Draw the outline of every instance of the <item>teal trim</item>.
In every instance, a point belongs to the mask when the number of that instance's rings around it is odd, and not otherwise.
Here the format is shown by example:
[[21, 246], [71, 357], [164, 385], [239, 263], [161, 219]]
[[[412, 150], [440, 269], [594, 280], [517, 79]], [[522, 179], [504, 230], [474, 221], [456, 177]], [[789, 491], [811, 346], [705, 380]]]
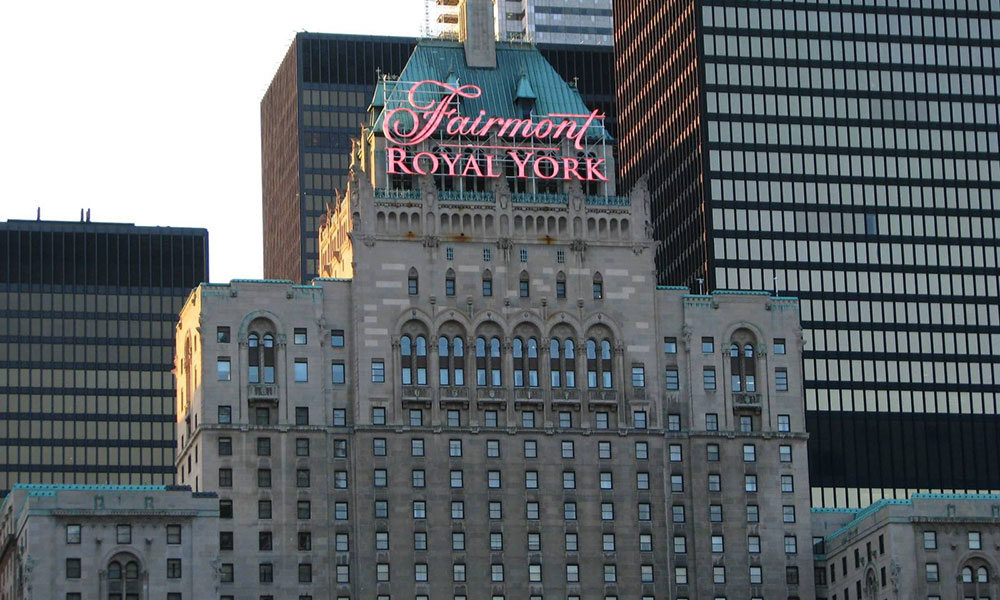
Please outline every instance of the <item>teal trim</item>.
[[567, 194], [550, 194], [514, 193], [512, 196], [512, 202], [516, 204], [559, 204], [564, 205], [568, 203]]
[[892, 506], [913, 505], [911, 500], [882, 499], [876, 502], [863, 509], [859, 510], [855, 515], [854, 519], [825, 538], [826, 541], [831, 541], [837, 537], [853, 529], [861, 522], [873, 516], [885, 508]]
[[[75, 484], [15, 484], [11, 490], [46, 491], [50, 491], [54, 492], [63, 491], [167, 491], [167, 487], [162, 485], [97, 485]], [[179, 491], [191, 491], [189, 490], [176, 490]]]
[[587, 206], [610, 206], [627, 207], [631, 205], [631, 199], [627, 196], [587, 196], [585, 201]]
[[379, 199], [406, 200], [420, 200], [420, 194], [419, 190], [401, 190], [385, 188], [376, 188], [374, 191], [374, 198]]
[[319, 286], [309, 285], [293, 285], [292, 288], [294, 289], [312, 291], [322, 291], [323, 288]]
[[493, 192], [475, 191], [441, 190], [438, 195], [440, 201], [463, 201], [470, 202], [491, 203], [495, 202], [495, 196]]
[[730, 290], [715, 290], [711, 293], [714, 295], [732, 295], [755, 296], [766, 296], [770, 297], [771, 293], [767, 291], [752, 291]]
[[932, 499], [955, 500], [963, 501], [974, 500], [1000, 501], [1000, 494], [941, 494], [919, 493], [911, 495], [911, 499]]
[[707, 300], [712, 299], [712, 295], [698, 295], [688, 293], [690, 294], [684, 294], [683, 297], [684, 299], [699, 300]]
[[352, 279], [344, 278], [335, 278], [317, 277], [313, 279], [313, 281], [330, 282], [346, 282], [348, 283], [352, 282]]
[[211, 287], [226, 288], [230, 287], [229, 284], [217, 283], [212, 283], [204, 282], [200, 284], [199, 283], [199, 287]]
[[659, 285], [655, 287], [658, 290], [686, 291], [690, 291], [690, 288], [685, 286], [664, 286]]
[[282, 279], [231, 279], [230, 284], [240, 283], [263, 284], [293, 284], [292, 280]]

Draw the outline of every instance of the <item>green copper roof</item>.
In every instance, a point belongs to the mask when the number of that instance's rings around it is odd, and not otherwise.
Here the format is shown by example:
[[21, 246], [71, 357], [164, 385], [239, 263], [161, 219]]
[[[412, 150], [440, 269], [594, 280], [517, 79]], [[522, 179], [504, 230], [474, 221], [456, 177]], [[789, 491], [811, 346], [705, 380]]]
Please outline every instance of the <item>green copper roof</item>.
[[[463, 44], [455, 42], [436, 40], [421, 40], [398, 79], [385, 81], [384, 86], [389, 95], [384, 103], [380, 99], [372, 103], [373, 108], [381, 109], [374, 130], [381, 132], [384, 110], [407, 104], [407, 93], [411, 84], [426, 80], [478, 85], [484, 93], [475, 99], [462, 99], [461, 114], [476, 116], [482, 109], [490, 116], [519, 119], [520, 115], [515, 101], [518, 97], [535, 99], [534, 115], [571, 114], [589, 114], [591, 110], [584, 103], [577, 89], [564, 81], [537, 49], [530, 45], [497, 43], [497, 68], [471, 68], [466, 64]], [[613, 140], [601, 124], [594, 124], [587, 138]]]

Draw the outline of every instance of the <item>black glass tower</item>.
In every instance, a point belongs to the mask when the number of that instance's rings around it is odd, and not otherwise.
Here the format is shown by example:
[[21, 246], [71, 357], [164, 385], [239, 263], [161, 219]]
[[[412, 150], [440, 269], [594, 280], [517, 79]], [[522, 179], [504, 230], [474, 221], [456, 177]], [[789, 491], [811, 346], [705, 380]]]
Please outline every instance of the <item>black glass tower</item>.
[[[261, 103], [264, 277], [305, 283], [318, 275], [318, 227], [327, 203], [334, 203], [335, 191], [345, 189], [350, 157], [351, 139], [357, 137], [380, 74], [399, 74], [416, 46], [416, 38], [361, 36], [337, 34], [298, 33]], [[575, 82], [586, 105], [606, 113], [605, 126], [615, 136], [614, 57], [611, 47], [586, 47], [552, 44], [537, 47], [564, 80]]]
[[801, 298], [813, 502], [818, 506], [866, 504], [881, 497], [905, 497], [914, 490], [971, 491], [1000, 490], [1000, 301], [997, 234], [1000, 223], [1000, 5], [997, 0], [873, 0], [849, 2], [690, 0], [615, 0], [615, 14], [620, 134], [619, 163], [626, 186], [647, 174], [653, 194], [656, 236], [664, 242], [657, 263], [661, 282], [713, 289], [768, 290]]
[[0, 495], [16, 483], [115, 484], [173, 484], [175, 437], [173, 334], [179, 311], [191, 289], [208, 278], [208, 237], [205, 229], [142, 227], [126, 224], [11, 220], [0, 225]]

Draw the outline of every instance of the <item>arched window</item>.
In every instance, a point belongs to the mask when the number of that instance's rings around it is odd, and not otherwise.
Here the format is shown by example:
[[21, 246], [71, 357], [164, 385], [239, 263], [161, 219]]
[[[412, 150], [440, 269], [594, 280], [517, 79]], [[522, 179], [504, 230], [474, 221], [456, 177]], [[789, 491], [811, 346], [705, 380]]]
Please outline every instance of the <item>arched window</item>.
[[487, 269], [483, 272], [482, 279], [482, 294], [484, 297], [488, 297], [492, 296], [493, 284], [493, 280], [492, 276], [491, 271]]
[[612, 360], [611, 345], [608, 340], [603, 340], [601, 343], [601, 364], [602, 388], [608, 389], [612, 388]]
[[514, 370], [514, 387], [539, 387], [538, 374], [538, 344], [537, 339], [533, 337], [523, 340], [519, 337], [514, 339], [513, 346]]
[[733, 392], [744, 392], [751, 393], [756, 392], [756, 358], [755, 349], [751, 335], [747, 330], [741, 330], [736, 333], [730, 347], [731, 386]]
[[416, 362], [416, 385], [423, 386], [427, 385], [427, 345], [426, 338], [421, 335], [415, 338]]
[[561, 340], [557, 338], [553, 338], [550, 343], [550, 362], [551, 384], [553, 388], [567, 387], [565, 388], [576, 388], [575, 375], [575, 346], [573, 340], [569, 339]]
[[519, 282], [519, 297], [526, 298], [530, 296], [530, 279], [527, 271], [522, 271], [520, 275]]
[[450, 340], [444, 336], [440, 336], [438, 342], [439, 372], [439, 386], [448, 386], [451, 382], [451, 371], [450, 367], [451, 349]]
[[250, 334], [247, 341], [248, 351], [248, 379], [250, 383], [260, 383], [260, 374], [261, 376], [260, 362], [261, 358], [260, 353], [260, 346], [259, 337], [255, 334]]
[[982, 559], [974, 558], [971, 562], [961, 569], [961, 592], [957, 597], [972, 598], [992, 598], [990, 587], [990, 572], [989, 568]]
[[962, 576], [962, 583], [973, 583], [973, 570], [969, 567], [964, 567], [961, 572]]
[[452, 361], [453, 381], [455, 386], [464, 386], [464, 343], [461, 337], [455, 336], [452, 341]]
[[575, 345], [573, 339], [566, 339], [563, 344], [564, 352], [563, 351], [564, 369], [565, 387], [570, 388], [576, 388], [575, 378], [576, 370]]
[[599, 388], [608, 389], [613, 388], [613, 374], [611, 345], [608, 340], [597, 341], [591, 338], [586, 341], [588, 388]]
[[557, 273], [556, 282], [556, 295], [557, 299], [566, 299], [566, 277], [564, 272], [561, 271]]
[[520, 337], [513, 339], [512, 352], [514, 363], [513, 379], [514, 377], [514, 387], [524, 387], [524, 383], [526, 367], [526, 362], [524, 359], [524, 344]]
[[488, 360], [486, 348], [487, 344], [486, 339], [479, 336], [476, 340], [476, 385], [483, 387], [487, 385]]
[[[108, 591], [108, 600], [138, 600], [141, 591], [140, 584], [140, 570], [138, 562], [124, 558], [110, 561], [107, 569]], [[125, 561], [124, 566], [121, 561]]]
[[550, 341], [549, 359], [550, 357], [550, 385], [553, 389], [562, 387], [563, 377], [562, 362], [560, 357], [561, 351], [560, 340], [553, 337]]
[[412, 385], [414, 380], [413, 375], [413, 354], [412, 341], [409, 336], [402, 336], [400, 340], [400, 351], [401, 381], [402, 385]]
[[412, 267], [409, 271], [408, 277], [407, 284], [408, 295], [417, 295], [419, 291], [419, 279], [417, 270]]
[[273, 383], [276, 381], [275, 372], [275, 355], [274, 338], [272, 334], [268, 333], [263, 336], [263, 383]]
[[453, 269], [449, 268], [446, 273], [445, 282], [445, 288], [446, 296], [456, 296], [456, 284], [455, 273]]
[[604, 295], [603, 292], [603, 278], [599, 272], [594, 274], [593, 279], [593, 299], [603, 299]]
[[501, 362], [502, 358], [501, 343], [499, 337], [486, 338], [481, 336], [476, 339], [476, 382], [478, 386], [500, 387], [502, 383], [502, 369]]
[[986, 567], [979, 567], [977, 570], [977, 583], [989, 583], [989, 575], [988, 571]]
[[493, 337], [490, 341], [490, 364], [491, 386], [499, 388], [502, 384], [502, 374], [501, 361], [502, 357], [501, 350], [501, 343], [499, 338]]

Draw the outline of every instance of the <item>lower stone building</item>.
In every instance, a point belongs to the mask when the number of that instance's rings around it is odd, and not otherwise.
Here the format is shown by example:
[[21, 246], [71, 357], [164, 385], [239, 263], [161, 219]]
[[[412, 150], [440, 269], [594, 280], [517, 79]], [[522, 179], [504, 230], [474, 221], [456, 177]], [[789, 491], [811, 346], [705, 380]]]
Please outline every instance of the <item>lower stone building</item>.
[[965, 495], [915, 494], [908, 500], [882, 500], [862, 510], [830, 509], [814, 509], [812, 516], [816, 565], [815, 577], [818, 600], [988, 600], [1000, 597], [1000, 495]]
[[194, 493], [184, 486], [17, 485], [0, 504], [0, 600], [191, 600], [218, 597], [218, 499], [214, 493]]

